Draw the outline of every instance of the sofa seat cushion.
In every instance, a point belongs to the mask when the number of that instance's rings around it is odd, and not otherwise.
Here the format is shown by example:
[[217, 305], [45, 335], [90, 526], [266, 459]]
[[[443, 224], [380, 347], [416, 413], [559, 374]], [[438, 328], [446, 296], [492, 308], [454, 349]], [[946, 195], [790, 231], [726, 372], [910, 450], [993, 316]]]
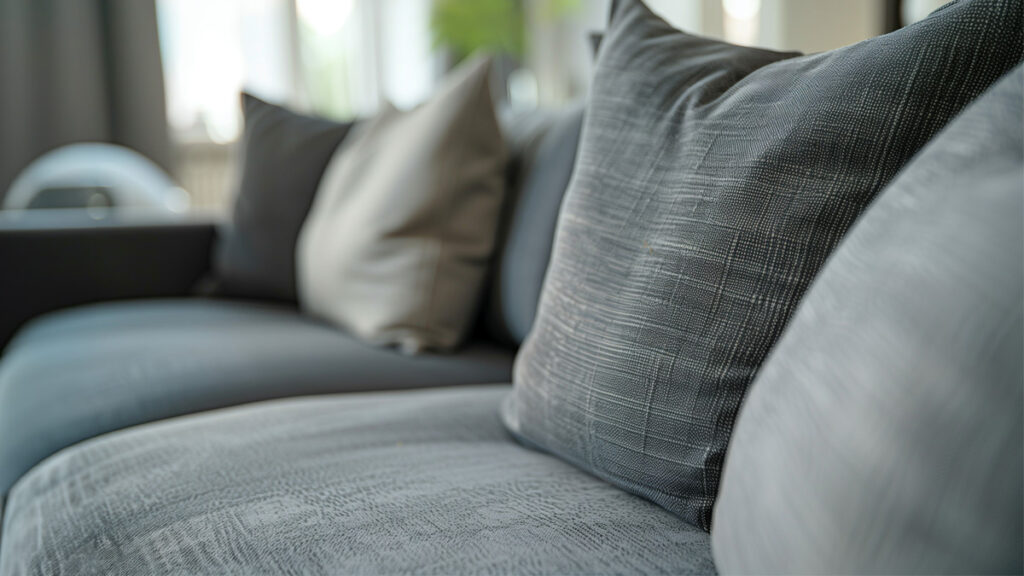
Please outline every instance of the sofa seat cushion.
[[105, 436], [62, 451], [27, 474], [10, 493], [0, 554], [0, 574], [139, 574], [594, 573], [712, 573], [708, 535], [667, 512], [556, 459], [516, 444], [503, 429], [497, 413], [508, 386], [482, 386], [282, 400], [175, 419]]
[[255, 303], [194, 299], [113, 302], [68, 310], [43, 317], [26, 327], [9, 346], [0, 362], [0, 496], [33, 465], [62, 448], [102, 433], [169, 417], [267, 399], [310, 394], [462, 384], [509, 382], [512, 351], [494, 345], [475, 344], [449, 355], [404, 356], [394, 351], [366, 345], [334, 328], [302, 316], [289, 308]]

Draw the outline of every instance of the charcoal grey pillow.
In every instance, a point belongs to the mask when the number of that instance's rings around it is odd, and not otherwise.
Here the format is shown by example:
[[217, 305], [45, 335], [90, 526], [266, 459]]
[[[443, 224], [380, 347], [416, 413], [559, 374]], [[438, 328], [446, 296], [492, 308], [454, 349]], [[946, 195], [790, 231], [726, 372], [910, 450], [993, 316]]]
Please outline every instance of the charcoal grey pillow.
[[504, 192], [505, 147], [489, 90], [490, 59], [481, 57], [460, 65], [426, 104], [405, 113], [389, 108], [357, 129], [335, 155], [327, 169], [308, 219], [303, 227], [297, 250], [300, 305], [307, 312], [325, 319], [376, 345], [394, 345], [411, 354], [425, 349], [450, 350], [461, 342], [477, 317], [477, 309], [494, 246]]
[[1024, 153], [1022, 112], [1024, 72], [1018, 68], [970, 107], [912, 161], [850, 232], [812, 287], [750, 391], [739, 417], [726, 463], [712, 534], [716, 564], [723, 573], [888, 573], [1022, 573], [1022, 528], [1024, 377], [1021, 352], [1024, 347]]
[[525, 441], [555, 453], [708, 529], [722, 464], [736, 411], [747, 387], [817, 270], [862, 209], [894, 174], [946, 121], [1021, 58], [1020, 0], [976, 0], [950, 4], [927, 19], [896, 32], [835, 51], [780, 61], [786, 55], [739, 47], [677, 32], [636, 0], [617, 1], [598, 56], [575, 173], [561, 212], [558, 232], [536, 322], [516, 362], [514, 392], [503, 409], [507, 427]]
[[339, 123], [295, 113], [244, 93], [242, 98], [245, 127], [240, 153], [241, 167], [231, 222], [223, 230], [215, 250], [212, 291], [215, 295], [278, 300], [288, 302], [296, 302], [295, 271], [295, 244], [327, 163], [350, 129], [351, 123]]

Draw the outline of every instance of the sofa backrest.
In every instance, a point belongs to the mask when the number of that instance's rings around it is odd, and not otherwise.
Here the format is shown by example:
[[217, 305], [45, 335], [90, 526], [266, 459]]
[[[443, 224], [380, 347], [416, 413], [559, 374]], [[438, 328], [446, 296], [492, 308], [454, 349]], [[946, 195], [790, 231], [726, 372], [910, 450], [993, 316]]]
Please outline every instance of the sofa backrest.
[[483, 303], [482, 331], [492, 338], [509, 345], [518, 346], [524, 340], [532, 325], [552, 247], [559, 210], [572, 173], [583, 116], [583, 104], [576, 104], [557, 110], [543, 110], [503, 114], [501, 119], [509, 151], [508, 194], [490, 284]]

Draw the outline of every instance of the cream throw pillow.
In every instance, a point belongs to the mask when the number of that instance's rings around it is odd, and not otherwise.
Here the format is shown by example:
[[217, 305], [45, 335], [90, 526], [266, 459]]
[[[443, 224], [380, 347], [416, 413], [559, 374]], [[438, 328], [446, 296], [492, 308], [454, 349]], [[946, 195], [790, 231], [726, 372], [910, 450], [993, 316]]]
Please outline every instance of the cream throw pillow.
[[480, 57], [461, 65], [446, 80], [430, 101], [406, 113], [389, 106], [377, 117], [358, 126], [330, 160], [296, 246], [297, 276], [300, 305], [306, 312], [325, 319], [376, 345], [394, 345], [411, 354], [425, 349], [446, 350], [456, 347], [473, 325], [487, 270], [492, 256], [504, 191], [505, 148], [489, 89], [490, 58]]

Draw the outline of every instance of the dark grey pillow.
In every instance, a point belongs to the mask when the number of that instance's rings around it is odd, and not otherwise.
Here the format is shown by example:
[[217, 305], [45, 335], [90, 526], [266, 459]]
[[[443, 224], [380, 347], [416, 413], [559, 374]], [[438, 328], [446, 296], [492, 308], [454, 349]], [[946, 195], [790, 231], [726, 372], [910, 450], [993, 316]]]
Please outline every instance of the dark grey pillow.
[[505, 406], [505, 421], [515, 434], [708, 529], [722, 464], [736, 411], [747, 387], [817, 270], [868, 202], [923, 144], [967, 103], [1022, 58], [1021, 1], [983, 0], [955, 2], [910, 27], [831, 52], [779, 61], [789, 55], [730, 45], [676, 31], [636, 0], [618, 1], [599, 53], [573, 181], [567, 193], [536, 322], [518, 358], [514, 374], [515, 390]]
[[295, 113], [247, 94], [242, 94], [245, 129], [240, 155], [242, 163], [232, 219], [223, 232], [215, 250], [212, 291], [215, 295], [277, 300], [292, 303], [296, 302], [295, 250], [298, 234], [312, 203], [321, 177], [330, 158], [351, 127], [352, 123], [339, 123]]
[[712, 533], [716, 564], [723, 573], [906, 574], [910, 573], [1022, 573], [1024, 461], [1024, 370], [1021, 351], [1024, 347], [1024, 152], [1022, 111], [1024, 71], [1018, 68], [969, 108], [908, 165], [857, 224], [822, 271], [750, 391], [742, 409], [728, 455]]

